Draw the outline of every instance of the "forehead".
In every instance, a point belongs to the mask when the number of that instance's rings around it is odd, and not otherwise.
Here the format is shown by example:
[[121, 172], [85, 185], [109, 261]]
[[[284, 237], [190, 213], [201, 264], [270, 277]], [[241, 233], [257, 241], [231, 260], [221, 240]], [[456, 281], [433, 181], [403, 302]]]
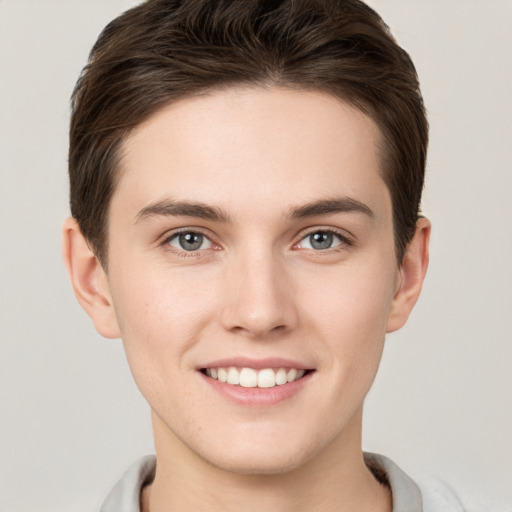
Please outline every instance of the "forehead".
[[222, 203], [247, 214], [269, 212], [320, 198], [343, 195], [371, 203], [389, 202], [388, 192], [381, 177], [380, 162], [380, 133], [375, 123], [359, 110], [326, 93], [273, 88], [250, 87], [229, 89], [181, 100], [166, 107], [133, 130], [124, 142], [119, 184], [113, 198], [113, 204], [119, 196], [137, 206], [169, 196], [217, 204]]

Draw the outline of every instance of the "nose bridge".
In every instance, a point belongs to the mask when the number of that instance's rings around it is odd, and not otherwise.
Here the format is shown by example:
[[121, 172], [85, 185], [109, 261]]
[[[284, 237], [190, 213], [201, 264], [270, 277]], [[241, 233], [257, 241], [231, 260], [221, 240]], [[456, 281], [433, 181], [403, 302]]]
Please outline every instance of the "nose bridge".
[[247, 248], [234, 257], [230, 264], [225, 278], [226, 286], [226, 298], [222, 318], [224, 325], [228, 330], [242, 332], [249, 336], [260, 337], [272, 332], [283, 331], [291, 328], [296, 321], [295, 307], [294, 307], [290, 280], [287, 274], [283, 258], [271, 247]]

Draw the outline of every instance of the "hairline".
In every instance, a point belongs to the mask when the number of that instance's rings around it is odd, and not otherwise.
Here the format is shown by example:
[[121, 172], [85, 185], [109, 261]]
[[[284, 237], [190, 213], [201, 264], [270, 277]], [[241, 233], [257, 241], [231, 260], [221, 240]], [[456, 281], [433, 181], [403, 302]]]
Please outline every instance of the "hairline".
[[376, 144], [380, 175], [392, 199], [392, 210], [393, 236], [398, 264], [402, 263], [401, 258], [397, 245], [398, 237], [396, 227], [396, 215], [392, 189], [387, 179], [391, 171], [388, 168], [387, 162], [389, 155], [387, 146], [389, 143], [383, 125], [379, 122], [378, 115], [370, 105], [360, 98], [353, 98], [341, 88], [337, 89], [333, 87], [317, 87], [296, 82], [268, 78], [264, 80], [225, 81], [209, 86], [202, 87], [188, 93], [183, 93], [158, 104], [144, 116], [135, 125], [125, 128], [119, 127], [117, 138], [113, 153], [114, 163], [111, 170], [111, 178], [112, 190], [108, 202], [99, 247], [94, 250], [95, 254], [106, 272], [108, 268], [109, 232], [110, 214], [112, 199], [117, 190], [123, 174], [123, 162], [126, 152], [126, 143], [130, 136], [139, 128], [159, 113], [182, 101], [234, 90], [255, 89], [269, 90], [274, 88], [299, 92], [316, 92], [328, 96], [357, 110], [371, 120], [377, 129], [378, 136]]

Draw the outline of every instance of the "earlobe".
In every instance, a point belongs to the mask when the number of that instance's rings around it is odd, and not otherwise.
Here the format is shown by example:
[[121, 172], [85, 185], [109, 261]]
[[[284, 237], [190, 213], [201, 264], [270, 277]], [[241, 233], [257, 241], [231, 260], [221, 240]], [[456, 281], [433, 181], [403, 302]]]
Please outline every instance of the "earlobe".
[[101, 264], [90, 248], [75, 219], [67, 218], [63, 226], [63, 257], [76, 298], [92, 320], [97, 331], [102, 335], [108, 338], [120, 338], [120, 332], [112, 300], [107, 276]]
[[428, 266], [429, 256], [429, 244], [431, 229], [431, 224], [429, 220], [423, 217], [418, 220], [415, 233], [412, 240], [407, 247], [400, 268], [399, 284], [391, 306], [388, 318], [387, 329], [388, 333], [398, 330], [404, 325], [419, 297]]

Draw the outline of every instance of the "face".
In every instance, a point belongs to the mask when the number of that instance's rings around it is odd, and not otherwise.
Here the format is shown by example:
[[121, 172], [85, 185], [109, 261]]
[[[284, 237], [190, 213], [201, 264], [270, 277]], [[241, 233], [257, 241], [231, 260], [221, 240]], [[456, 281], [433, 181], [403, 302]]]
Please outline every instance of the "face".
[[112, 200], [109, 221], [108, 286], [130, 367], [140, 389], [153, 410], [157, 443], [178, 444], [184, 451], [218, 467], [237, 472], [276, 473], [296, 468], [326, 453], [334, 442], [353, 447], [359, 443], [361, 406], [376, 373], [395, 295], [401, 283], [394, 250], [391, 199], [380, 173], [379, 133], [373, 121], [357, 110], [326, 94], [275, 89], [246, 88], [223, 91], [178, 102], [157, 113], [131, 133], [125, 142], [121, 166], [121, 178]]

